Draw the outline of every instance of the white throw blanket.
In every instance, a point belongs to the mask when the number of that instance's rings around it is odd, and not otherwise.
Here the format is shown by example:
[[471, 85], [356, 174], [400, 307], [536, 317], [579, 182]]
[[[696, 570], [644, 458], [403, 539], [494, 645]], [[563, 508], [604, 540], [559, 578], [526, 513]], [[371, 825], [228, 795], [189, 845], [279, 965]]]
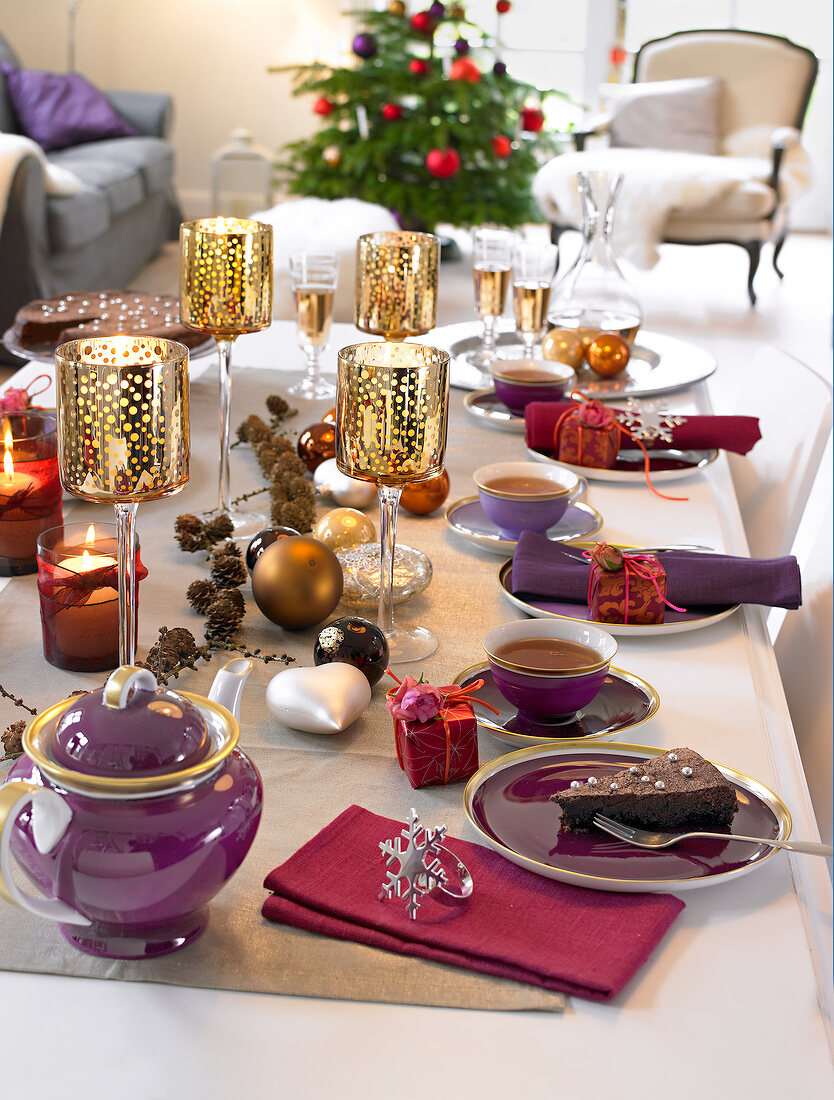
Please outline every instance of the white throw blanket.
[[[540, 169], [533, 182], [533, 193], [543, 213], [552, 220], [564, 223], [566, 219], [578, 228], [582, 223], [582, 212], [576, 177], [579, 171], [622, 172], [624, 176], [614, 223], [614, 242], [617, 255], [645, 269], [654, 266], [659, 258], [658, 248], [671, 212], [676, 209], [693, 210], [704, 206], [747, 181], [768, 182], [772, 167], [767, 144], [757, 156], [748, 142], [743, 155], [716, 156], [653, 149], [605, 148], [564, 154], [551, 160]], [[808, 188], [810, 181], [807, 153], [798, 146], [785, 154], [780, 178], [783, 198], [794, 198]]]
[[5, 217], [10, 187], [20, 161], [27, 155], [35, 157], [41, 164], [44, 172], [46, 193], [52, 195], [69, 195], [80, 191], [84, 185], [76, 175], [67, 169], [51, 164], [46, 158], [42, 149], [36, 142], [25, 136], [0, 132], [0, 229]]

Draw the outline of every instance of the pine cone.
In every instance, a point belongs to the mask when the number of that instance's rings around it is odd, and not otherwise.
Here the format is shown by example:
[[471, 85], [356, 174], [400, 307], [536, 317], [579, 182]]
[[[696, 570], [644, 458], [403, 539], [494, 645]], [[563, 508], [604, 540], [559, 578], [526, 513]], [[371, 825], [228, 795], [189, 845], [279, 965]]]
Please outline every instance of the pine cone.
[[278, 453], [271, 440], [259, 443], [253, 448], [260, 470], [265, 477], [269, 477], [273, 466], [278, 457]]
[[247, 442], [254, 446], [254, 445], [271, 439], [271, 432], [268, 426], [263, 419], [258, 416], [253, 414], [248, 417], [239, 427], [237, 431], [238, 439], [242, 442]]
[[238, 544], [232, 540], [227, 540], [222, 547], [217, 548], [215, 552], [216, 554], [223, 553], [230, 554], [242, 559], [242, 551]]
[[198, 517], [192, 514], [182, 514], [175, 520], [175, 538], [183, 551], [191, 553], [203, 549], [207, 549], [209, 545], [204, 524]]
[[313, 523], [315, 516], [315, 506], [312, 500], [297, 499], [288, 502], [280, 507], [279, 518], [274, 519], [276, 523], [291, 527], [303, 534], [312, 530]]
[[205, 525], [206, 536], [211, 543], [215, 543], [224, 539], [227, 539], [234, 534], [234, 525], [229, 515], [222, 513], [215, 518], [209, 521]]
[[183, 662], [192, 661], [201, 654], [192, 633], [187, 628], [179, 627], [171, 629], [162, 628], [159, 639], [149, 651], [145, 665], [159, 677], [164, 677]]
[[279, 454], [270, 473], [275, 478], [280, 474], [288, 473], [303, 476], [307, 473], [307, 468], [296, 452], [286, 450]]
[[243, 595], [240, 589], [236, 588], [221, 589], [217, 594], [217, 598], [221, 597], [225, 600], [229, 601], [235, 608], [239, 609], [242, 615], [245, 614], [245, 603]]
[[270, 496], [273, 506], [276, 505], [280, 506], [286, 502], [288, 498], [286, 492], [280, 483], [273, 483], [270, 488]]
[[26, 720], [21, 720], [10, 725], [4, 732], [1, 737], [5, 753], [4, 759], [9, 759], [18, 757], [23, 754], [22, 739], [22, 735], [26, 725]]
[[237, 606], [235, 599], [230, 597], [230, 593], [223, 592], [212, 602], [208, 610], [205, 629], [205, 635], [207, 639], [229, 640], [240, 627], [243, 617], [243, 609]]
[[212, 554], [210, 568], [211, 576], [217, 588], [223, 589], [232, 588], [244, 584], [248, 577], [246, 566], [238, 555], [221, 551], [216, 551]]
[[285, 399], [279, 395], [274, 394], [268, 396], [266, 400], [266, 406], [273, 419], [273, 424], [278, 424], [283, 420], [296, 414], [297, 410], [291, 408]]
[[189, 584], [186, 594], [188, 600], [192, 607], [200, 614], [206, 614], [209, 606], [218, 593], [218, 589], [212, 581], [205, 579], [198, 579]]
[[287, 453], [296, 454], [296, 444], [285, 435], [277, 435], [273, 437], [273, 443], [280, 455]]

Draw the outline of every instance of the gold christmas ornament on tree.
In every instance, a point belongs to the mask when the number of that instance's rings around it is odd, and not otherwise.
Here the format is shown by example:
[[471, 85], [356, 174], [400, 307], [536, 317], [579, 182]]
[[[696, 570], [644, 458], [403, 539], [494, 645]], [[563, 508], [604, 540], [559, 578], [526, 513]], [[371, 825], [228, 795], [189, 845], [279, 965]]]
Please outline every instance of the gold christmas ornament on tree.
[[594, 372], [603, 377], [612, 377], [622, 372], [630, 360], [630, 348], [628, 342], [617, 333], [600, 333], [595, 339], [590, 342], [585, 352], [585, 356], [589, 366]]
[[329, 145], [322, 151], [322, 158], [329, 167], [337, 167], [341, 163], [342, 155], [340, 148], [335, 145]]
[[287, 629], [302, 629], [322, 622], [335, 609], [341, 597], [343, 585], [342, 568], [333, 551], [316, 539], [304, 535], [279, 540], [266, 548], [255, 563], [252, 575], [252, 590], [254, 599], [262, 613], [272, 622]]
[[373, 542], [377, 539], [373, 523], [364, 514], [353, 508], [342, 507], [331, 510], [320, 519], [314, 528], [313, 536], [334, 551], [356, 545]]
[[406, 11], [406, 6], [403, 0], [389, 0], [387, 7], [388, 12], [393, 15], [401, 17], [405, 15]]
[[582, 338], [577, 332], [567, 329], [554, 328], [547, 332], [541, 343], [542, 359], [564, 363], [576, 369], [581, 365], [584, 354], [584, 344]]

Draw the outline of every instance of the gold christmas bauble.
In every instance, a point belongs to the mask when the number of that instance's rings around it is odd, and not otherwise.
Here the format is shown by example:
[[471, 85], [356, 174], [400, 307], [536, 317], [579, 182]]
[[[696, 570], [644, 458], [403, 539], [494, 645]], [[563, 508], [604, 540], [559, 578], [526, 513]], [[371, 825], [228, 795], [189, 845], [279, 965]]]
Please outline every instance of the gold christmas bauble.
[[389, 0], [387, 7], [388, 12], [393, 15], [403, 17], [406, 12], [406, 6], [403, 0]]
[[466, 13], [464, 7], [461, 5], [453, 5], [448, 11], [449, 18], [458, 20], [462, 20], [466, 18]]
[[373, 523], [361, 512], [353, 508], [341, 507], [332, 510], [324, 515], [317, 523], [313, 531], [313, 536], [333, 551], [360, 544], [374, 542], [376, 535]]
[[284, 628], [295, 630], [315, 625], [327, 618], [339, 603], [343, 587], [343, 575], [341, 566], [333, 551], [316, 539], [304, 535], [279, 540], [267, 547], [254, 564], [252, 576], [252, 590], [255, 601], [266, 618]]
[[415, 515], [422, 515], [430, 513], [441, 506], [448, 496], [450, 489], [450, 482], [448, 474], [444, 469], [440, 474], [422, 481], [407, 484], [403, 487], [400, 504], [403, 509]]
[[594, 372], [603, 377], [612, 377], [622, 372], [630, 360], [630, 348], [628, 342], [616, 333], [601, 333], [589, 343], [585, 352], [585, 357], [589, 366]]
[[581, 365], [584, 354], [584, 345], [581, 336], [573, 330], [556, 328], [547, 332], [543, 338], [541, 344], [542, 357], [546, 360], [562, 362], [576, 369]]
[[336, 145], [329, 145], [322, 151], [322, 158], [327, 165], [331, 167], [336, 167], [341, 163], [342, 155], [340, 148]]

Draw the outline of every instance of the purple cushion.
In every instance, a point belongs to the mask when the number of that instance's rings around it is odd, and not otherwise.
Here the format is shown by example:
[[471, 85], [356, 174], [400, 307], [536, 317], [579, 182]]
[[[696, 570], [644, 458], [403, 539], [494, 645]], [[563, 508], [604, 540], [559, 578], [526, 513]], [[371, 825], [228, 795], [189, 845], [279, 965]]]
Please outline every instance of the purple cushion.
[[103, 94], [78, 73], [61, 75], [32, 70], [22, 70], [4, 61], [0, 66], [5, 76], [7, 94], [23, 132], [48, 151], [106, 138], [136, 136], [139, 132], [116, 112]]

